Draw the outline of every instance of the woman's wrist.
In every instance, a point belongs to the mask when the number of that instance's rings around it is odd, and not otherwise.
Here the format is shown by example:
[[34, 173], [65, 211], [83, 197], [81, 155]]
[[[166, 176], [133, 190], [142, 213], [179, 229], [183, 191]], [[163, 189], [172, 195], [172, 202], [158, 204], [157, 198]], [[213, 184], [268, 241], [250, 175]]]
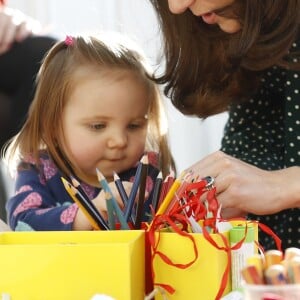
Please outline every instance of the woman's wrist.
[[275, 188], [274, 195], [276, 193], [278, 197], [274, 197], [275, 201], [274, 205], [278, 199], [279, 211], [286, 209], [295, 208], [300, 207], [300, 167], [296, 166], [287, 168], [278, 171], [274, 171], [277, 177], [277, 183], [278, 189]]

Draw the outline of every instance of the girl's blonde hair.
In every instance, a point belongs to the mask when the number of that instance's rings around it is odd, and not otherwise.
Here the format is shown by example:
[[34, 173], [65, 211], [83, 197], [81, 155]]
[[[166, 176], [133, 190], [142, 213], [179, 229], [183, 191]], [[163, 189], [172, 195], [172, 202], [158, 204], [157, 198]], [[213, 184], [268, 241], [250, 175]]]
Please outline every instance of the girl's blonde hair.
[[165, 175], [169, 173], [170, 167], [175, 168], [171, 153], [168, 144], [166, 135], [162, 130], [162, 122], [165, 116], [160, 94], [158, 87], [150, 79], [151, 74], [143, 56], [134, 43], [116, 34], [103, 35], [101, 39], [94, 37], [69, 37], [64, 41], [56, 43], [46, 55], [37, 77], [37, 87], [35, 96], [29, 110], [28, 117], [21, 131], [11, 141], [6, 150], [5, 159], [10, 166], [21, 159], [30, 157], [38, 166], [40, 150], [45, 150], [56, 163], [59, 169], [66, 175], [72, 173], [71, 164], [64, 152], [62, 128], [62, 112], [75, 83], [73, 79], [75, 71], [82, 66], [96, 67], [100, 70], [118, 71], [125, 70], [136, 73], [149, 92], [150, 102], [148, 115], [149, 125], [146, 146], [147, 151], [151, 150], [160, 152], [160, 167]]

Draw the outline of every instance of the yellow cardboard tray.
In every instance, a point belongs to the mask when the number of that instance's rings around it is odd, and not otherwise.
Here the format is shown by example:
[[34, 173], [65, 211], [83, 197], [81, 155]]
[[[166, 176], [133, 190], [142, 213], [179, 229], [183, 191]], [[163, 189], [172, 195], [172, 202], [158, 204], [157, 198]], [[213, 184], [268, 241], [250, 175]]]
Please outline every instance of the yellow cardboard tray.
[[12, 300], [90, 300], [94, 294], [105, 294], [119, 300], [143, 299], [144, 293], [145, 268], [144, 253], [145, 242], [144, 231], [132, 231], [83, 231], [77, 232], [73, 231], [31, 232], [12, 232], [0, 233], [0, 294], [5, 293], [9, 294]]

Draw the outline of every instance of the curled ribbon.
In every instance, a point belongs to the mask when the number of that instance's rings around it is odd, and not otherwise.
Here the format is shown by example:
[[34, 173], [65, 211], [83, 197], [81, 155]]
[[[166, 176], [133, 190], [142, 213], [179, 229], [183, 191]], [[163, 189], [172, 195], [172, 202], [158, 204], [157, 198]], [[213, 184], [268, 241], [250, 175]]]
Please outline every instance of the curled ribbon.
[[[209, 189], [206, 189], [207, 182], [204, 178], [202, 181], [187, 184], [184, 190], [178, 196], [178, 201], [174, 203], [167, 213], [154, 216], [151, 226], [148, 229], [148, 237], [152, 252], [151, 259], [151, 268], [152, 278], [155, 285], [164, 289], [171, 294], [175, 293], [175, 288], [168, 284], [155, 282], [155, 271], [153, 266], [155, 257], [158, 256], [167, 264], [181, 269], [186, 269], [196, 262], [199, 255], [194, 236], [188, 232], [189, 225], [191, 225], [188, 216], [193, 215], [196, 221], [203, 221], [203, 225], [202, 229], [204, 238], [214, 247], [219, 250], [226, 252], [227, 262], [221, 281], [220, 286], [215, 299], [220, 299], [225, 291], [229, 279], [231, 263], [231, 250], [239, 249], [242, 245], [246, 237], [248, 225], [252, 223], [258, 224], [259, 228], [274, 238], [277, 248], [281, 251], [281, 241], [275, 233], [267, 226], [256, 221], [247, 220], [244, 218], [237, 218], [228, 220], [224, 220], [218, 217], [217, 213], [219, 206], [216, 196], [216, 190], [214, 186]], [[160, 242], [160, 231], [168, 227], [174, 232], [190, 240], [192, 244], [194, 256], [188, 263], [179, 263], [173, 262], [171, 258], [166, 254], [158, 250], [158, 246]], [[243, 239], [231, 247], [227, 237], [223, 234], [218, 232], [216, 226], [216, 221], [235, 221], [237, 220], [245, 223], [245, 235]], [[222, 245], [217, 244], [208, 230], [208, 227], [213, 229], [213, 232], [221, 237]], [[206, 201], [207, 205], [204, 205], [203, 201]], [[179, 200], [185, 199], [183, 203]]]

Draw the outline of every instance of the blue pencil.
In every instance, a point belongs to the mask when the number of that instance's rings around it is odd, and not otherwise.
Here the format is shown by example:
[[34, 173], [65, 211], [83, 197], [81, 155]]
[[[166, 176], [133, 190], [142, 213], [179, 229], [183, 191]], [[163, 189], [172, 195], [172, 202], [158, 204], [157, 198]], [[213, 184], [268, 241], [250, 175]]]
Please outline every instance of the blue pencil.
[[140, 177], [139, 191], [139, 195], [136, 207], [136, 216], [134, 224], [135, 229], [139, 229], [141, 226], [142, 221], [143, 217], [144, 207], [145, 198], [146, 184], [148, 172], [148, 158], [146, 155], [145, 158], [141, 161], [142, 163], [142, 165]]
[[152, 193], [152, 197], [151, 202], [153, 211], [156, 212], [157, 210], [158, 202], [161, 189], [163, 179], [162, 178], [162, 172], [159, 172], [159, 173], [155, 181], [155, 182]]
[[117, 188], [122, 201], [124, 205], [124, 207], [125, 207], [128, 201], [128, 197], [121, 180], [120, 179], [120, 178], [116, 172], [113, 172], [114, 180], [114, 182]]
[[[118, 219], [119, 219], [121, 227], [121, 229], [129, 229], [129, 227], [126, 220], [127, 220], [124, 216], [122, 211], [119, 206], [111, 190], [107, 181], [102, 173], [97, 169], [96, 170], [98, 178], [98, 179], [103, 189], [106, 193], [106, 199], [107, 201], [111, 199], [112, 205], [113, 203], [113, 208]], [[111, 195], [110, 196], [110, 199], [108, 199], [107, 194]]]
[[125, 219], [128, 221], [132, 213], [132, 210], [134, 205], [137, 192], [139, 187], [141, 174], [143, 162], [147, 159], [147, 155], [144, 155], [140, 161], [137, 168], [133, 184], [131, 191], [128, 198], [128, 202], [126, 207], [125, 210]]

